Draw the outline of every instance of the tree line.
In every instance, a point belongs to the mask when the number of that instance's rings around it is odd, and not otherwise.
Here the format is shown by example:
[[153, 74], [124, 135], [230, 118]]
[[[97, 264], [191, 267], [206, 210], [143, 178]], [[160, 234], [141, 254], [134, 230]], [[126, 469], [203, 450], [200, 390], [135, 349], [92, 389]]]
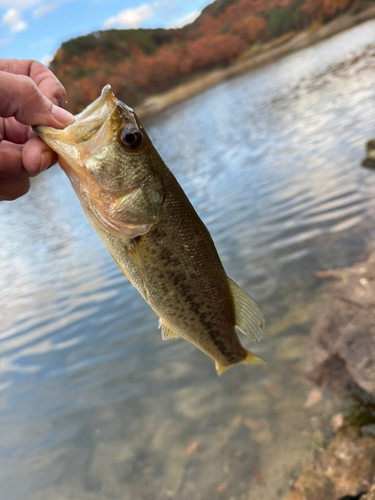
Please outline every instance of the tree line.
[[117, 97], [132, 106], [136, 105], [149, 95], [162, 92], [198, 74], [216, 67], [228, 65], [256, 44], [260, 44], [289, 33], [324, 24], [352, 6], [357, 0], [217, 0], [204, 9], [199, 17], [191, 24], [180, 29], [130, 30], [111, 30], [98, 32], [64, 42], [58, 50], [51, 64], [51, 68], [66, 87], [69, 98], [69, 109], [73, 112], [79, 112], [98, 96], [103, 86], [110, 82]]

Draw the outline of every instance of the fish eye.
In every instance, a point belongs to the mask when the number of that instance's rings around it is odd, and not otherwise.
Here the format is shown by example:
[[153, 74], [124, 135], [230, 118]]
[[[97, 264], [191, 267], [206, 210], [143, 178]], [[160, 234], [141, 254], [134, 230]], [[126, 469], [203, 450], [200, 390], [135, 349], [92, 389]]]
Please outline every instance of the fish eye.
[[140, 131], [138, 129], [133, 126], [126, 126], [121, 130], [120, 137], [121, 143], [128, 149], [133, 150], [137, 149], [141, 143], [142, 141], [142, 135]]

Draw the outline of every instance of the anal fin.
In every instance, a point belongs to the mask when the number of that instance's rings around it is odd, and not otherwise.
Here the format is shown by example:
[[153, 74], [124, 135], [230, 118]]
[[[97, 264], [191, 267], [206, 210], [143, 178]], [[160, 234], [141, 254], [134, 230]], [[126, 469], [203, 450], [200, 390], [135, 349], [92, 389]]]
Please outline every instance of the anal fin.
[[216, 361], [215, 366], [216, 370], [218, 375], [220, 376], [231, 366], [225, 366], [219, 365]]
[[[265, 361], [257, 356], [253, 353], [247, 351], [247, 354], [244, 360], [239, 363], [243, 364], [260, 365], [267, 363]], [[234, 365], [225, 366], [221, 365], [219, 365], [216, 361], [215, 363], [215, 367], [218, 375], [221, 376], [229, 367]]]
[[261, 358], [257, 356], [253, 353], [248, 351], [247, 354], [246, 358], [240, 363], [245, 364], [255, 364], [259, 365], [266, 364], [266, 362]]
[[176, 332], [164, 323], [163, 322], [160, 318], [159, 321], [159, 328], [161, 328], [162, 339], [164, 340], [175, 339], [181, 337]]
[[245, 335], [249, 338], [257, 342], [263, 337], [263, 329], [265, 325], [265, 320], [263, 315], [259, 308], [252, 298], [245, 292], [232, 280], [228, 276], [228, 282], [233, 300], [235, 315], [235, 326]]

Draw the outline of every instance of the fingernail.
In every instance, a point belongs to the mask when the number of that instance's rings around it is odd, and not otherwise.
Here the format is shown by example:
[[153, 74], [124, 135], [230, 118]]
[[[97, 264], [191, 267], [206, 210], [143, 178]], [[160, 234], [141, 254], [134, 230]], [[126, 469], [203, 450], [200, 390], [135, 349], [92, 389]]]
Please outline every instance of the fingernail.
[[62, 107], [60, 106], [62, 106], [62, 102], [56, 97], [52, 97], [51, 100], [51, 101], [54, 105]]
[[40, 167], [39, 172], [41, 172], [48, 169], [49, 168], [54, 164], [54, 162], [51, 158], [51, 154], [47, 152], [43, 152], [42, 155]]
[[74, 116], [66, 110], [62, 108], [55, 105], [53, 105], [52, 109], [52, 113], [55, 119], [61, 124], [65, 126], [69, 125], [75, 121]]

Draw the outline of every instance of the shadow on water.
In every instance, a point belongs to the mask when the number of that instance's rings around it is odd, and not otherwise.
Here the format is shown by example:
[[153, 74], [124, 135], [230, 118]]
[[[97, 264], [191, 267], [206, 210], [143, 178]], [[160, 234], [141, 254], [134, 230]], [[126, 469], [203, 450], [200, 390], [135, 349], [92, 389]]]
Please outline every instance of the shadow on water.
[[329, 434], [331, 416], [345, 404], [327, 393], [310, 409], [304, 404], [311, 388], [301, 377], [308, 333], [323, 306], [315, 271], [346, 266], [366, 258], [366, 243], [374, 239], [374, 173], [359, 168], [366, 140], [374, 135], [373, 120], [374, 25], [372, 21], [258, 70], [222, 84], [145, 121], [145, 125], [160, 152], [177, 177], [212, 234], [228, 274], [255, 297], [267, 317], [268, 329], [264, 342], [254, 348], [243, 337], [241, 341], [268, 361], [266, 366], [250, 368], [239, 365], [217, 379], [212, 361], [184, 341], [161, 342], [156, 316], [124, 278], [85, 219], [67, 180], [57, 168], [37, 178], [29, 195], [16, 203], [1, 204], [0, 293], [1, 338], [0, 417], [0, 497], [8, 500], [93, 499], [246, 499], [271, 500], [285, 497], [302, 468]]

